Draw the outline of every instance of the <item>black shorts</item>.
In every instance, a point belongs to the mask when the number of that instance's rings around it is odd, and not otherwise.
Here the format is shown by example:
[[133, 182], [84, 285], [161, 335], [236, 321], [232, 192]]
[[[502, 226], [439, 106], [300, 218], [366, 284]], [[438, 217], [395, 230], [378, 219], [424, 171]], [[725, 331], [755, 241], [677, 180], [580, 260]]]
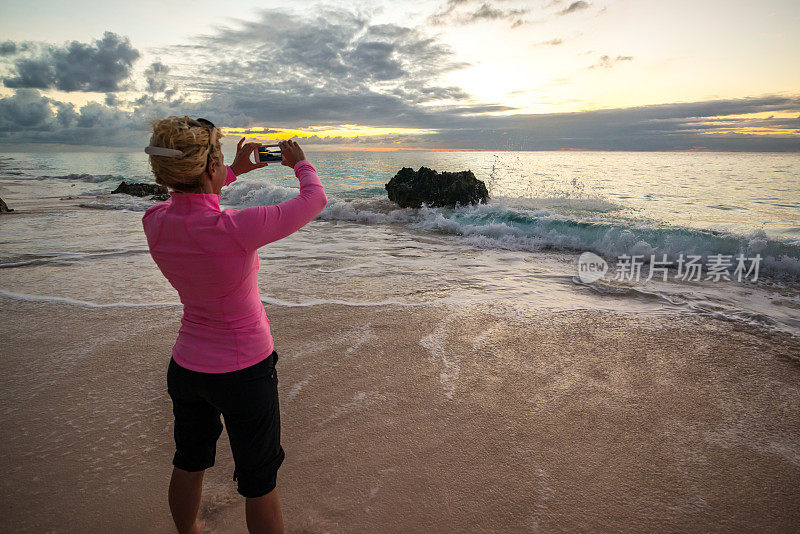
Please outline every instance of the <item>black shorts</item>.
[[280, 419], [277, 386], [278, 380], [275, 365], [279, 357], [274, 350], [269, 357], [254, 365], [240, 370], [218, 374], [193, 371], [179, 366], [174, 360], [170, 360], [167, 376], [168, 392], [172, 400], [175, 420], [174, 435], [176, 450], [173, 460], [173, 466], [186, 471], [201, 471], [214, 465], [217, 441], [222, 431], [221, 414], [224, 419], [235, 463], [233, 479], [238, 481], [238, 492], [245, 497], [253, 498], [262, 496], [275, 489], [278, 470], [284, 459], [284, 451], [280, 443]]

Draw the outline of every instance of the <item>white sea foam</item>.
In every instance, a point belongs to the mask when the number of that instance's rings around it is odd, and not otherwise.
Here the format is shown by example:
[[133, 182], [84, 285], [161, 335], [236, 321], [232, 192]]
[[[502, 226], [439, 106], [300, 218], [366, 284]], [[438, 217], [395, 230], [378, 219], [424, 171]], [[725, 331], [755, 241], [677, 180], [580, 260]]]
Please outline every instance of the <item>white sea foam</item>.
[[80, 181], [90, 183], [98, 183], [110, 181], [122, 181], [126, 178], [118, 175], [102, 174], [95, 175], [86, 173], [72, 173], [70, 174], [49, 176], [51, 175], [46, 175], [36, 176], [35, 179], [42, 180], [50, 179], [57, 180]]
[[[487, 204], [454, 208], [399, 208], [382, 195], [368, 197], [348, 198], [329, 193], [327, 206], [319, 216], [319, 220], [346, 221], [372, 225], [399, 224], [417, 231], [447, 234], [460, 237], [464, 244], [478, 247], [525, 251], [558, 250], [570, 252], [591, 251], [611, 260], [623, 254], [661, 257], [665, 253], [672, 259], [681, 254], [701, 255], [704, 261], [712, 254], [744, 254], [748, 257], [762, 255], [761, 269], [764, 274], [800, 278], [800, 240], [772, 239], [762, 230], [738, 233], [704, 230], [629, 219], [614, 214], [624, 206], [601, 198], [578, 198], [567, 194], [562, 197], [524, 198], [496, 196]], [[280, 203], [297, 195], [297, 189], [262, 181], [236, 181], [222, 191], [222, 206], [239, 208]], [[121, 195], [104, 194], [83, 202], [82, 207], [143, 211], [154, 204], [152, 200]], [[109, 174], [66, 174], [37, 177], [94, 183], [121, 180], [121, 176]]]
[[340, 406], [334, 407], [331, 415], [317, 425], [322, 426], [342, 417], [345, 417], [368, 408], [380, 401], [385, 400], [385, 396], [377, 391], [372, 391], [368, 392], [358, 391], [350, 401]]
[[18, 293], [0, 289], [0, 297], [23, 301], [56, 303], [88, 308], [109, 308], [132, 307], [150, 307], [173, 306], [181, 306], [181, 302], [143, 302], [141, 303], [122, 301], [110, 303], [102, 303], [77, 299], [66, 297], [35, 295]]
[[455, 393], [460, 373], [460, 369], [461, 355], [456, 351], [450, 350], [447, 340], [447, 334], [449, 329], [449, 325], [459, 314], [451, 314], [444, 318], [434, 329], [428, 336], [419, 340], [419, 344], [428, 351], [430, 359], [441, 364], [441, 368], [439, 376], [439, 380], [445, 395], [448, 399], [452, 399]]
[[99, 257], [120, 256], [141, 253], [148, 253], [146, 249], [119, 249], [115, 250], [90, 252], [44, 252], [33, 254], [27, 254], [23, 256], [4, 261], [0, 261], [0, 269], [5, 268], [10, 268], [28, 265], [36, 265], [50, 263], [64, 263], [88, 260], [92, 260]]
[[156, 203], [156, 201], [151, 200], [147, 197], [142, 198], [124, 194], [103, 194], [92, 198], [80, 204], [80, 207], [98, 209], [139, 211], [143, 212]]
[[298, 302], [293, 302], [280, 299], [262, 297], [262, 302], [269, 304], [286, 307], [309, 307], [321, 305], [340, 305], [356, 307], [367, 307], [393, 305], [402, 306], [425, 306], [430, 304], [423, 302], [409, 302], [392, 299], [387, 299], [379, 301], [355, 301], [336, 299], [309, 299]]
[[[663, 254], [674, 260], [680, 254], [701, 256], [704, 262], [712, 254], [743, 255], [749, 258], [761, 254], [761, 272], [779, 276], [800, 277], [800, 241], [770, 239], [762, 229], [743, 234], [671, 226], [659, 223], [604, 216], [618, 208], [615, 204], [599, 199], [520, 199], [498, 198], [486, 204], [449, 208], [400, 208], [385, 198], [345, 198], [329, 195], [327, 206], [319, 216], [320, 220], [345, 221], [367, 224], [400, 224], [417, 231], [440, 233], [459, 236], [464, 244], [485, 248], [527, 251], [558, 250], [571, 252], [592, 251], [608, 259], [614, 259], [624, 254], [641, 255], [647, 260], [653, 255], [660, 259]], [[231, 186], [223, 195], [225, 205], [241, 208], [250, 206], [276, 204], [296, 196], [299, 190], [261, 182], [245, 182]]]
[[362, 263], [355, 265], [336, 269], [326, 270], [327, 269], [316, 268], [317, 271], [328, 274], [345, 271], [352, 270], [360, 269], [360, 268], [372, 266], [372, 263]]
[[293, 385], [290, 390], [284, 402], [284, 405], [287, 405], [293, 401], [304, 387], [313, 379], [313, 375], [306, 375], [306, 376]]
[[[453, 249], [481, 259], [503, 258], [504, 264], [489, 263], [478, 271], [467, 261], [448, 273], [448, 292], [425, 288], [421, 291], [364, 292], [358, 287], [350, 287], [342, 299], [330, 299], [322, 285], [299, 288], [292, 300], [267, 297], [262, 302], [271, 306], [302, 307], [332, 304], [355, 306], [454, 304], [514, 300], [536, 308], [637, 310], [685, 310], [764, 326], [774, 320], [797, 331], [796, 282], [800, 274], [800, 230], [791, 212], [746, 219], [737, 231], [702, 230], [720, 213], [754, 210], [759, 201], [771, 206], [797, 207], [775, 191], [793, 191], [778, 183], [751, 205], [745, 197], [706, 200], [694, 190], [684, 203], [664, 195], [643, 207], [626, 204], [638, 194], [607, 187], [613, 201], [558, 191], [552, 194], [505, 188], [508, 196], [494, 195], [488, 204], [455, 208], [400, 208], [387, 199], [382, 188], [370, 184], [380, 178], [372, 175], [362, 181], [369, 186], [352, 190], [349, 175], [337, 182], [324, 175], [329, 203], [318, 219], [336, 223], [343, 221], [367, 225], [364, 239], [347, 224], [318, 225], [337, 237], [322, 250], [315, 246], [309, 273], [337, 285], [350, 275], [377, 281], [382, 269], [398, 270], [397, 263], [423, 277], [440, 270], [440, 251]], [[563, 266], [574, 252], [592, 251], [612, 262], [621, 254], [660, 255], [695, 254], [706, 257], [711, 254], [761, 254], [761, 283], [708, 287], [684, 286], [655, 291], [603, 287], [593, 293], [570, 283], [571, 274], [533, 288], [527, 283], [544, 275], [541, 261], [551, 250]], [[43, 226], [35, 229], [37, 246], [8, 247], [3, 266], [16, 295], [89, 307], [138, 306], [178, 306], [179, 302], [127, 303], [129, 292], [110, 297], [102, 286], [85, 293], [64, 284], [64, 297], [38, 296], [55, 292], [34, 278], [37, 270], [24, 267], [46, 262], [70, 269], [97, 256], [32, 256], [56, 247], [41, 239]], [[71, 192], [114, 188], [114, 180], [142, 174], [140, 170], [96, 164], [62, 166], [7, 160], [4, 172], [25, 173], [38, 190], [58, 193], [67, 186]], [[296, 196], [299, 190], [256, 179], [241, 179], [223, 190], [222, 208], [277, 204]], [[143, 211], [156, 202], [125, 195], [104, 194], [85, 198], [85, 207]], [[687, 205], [709, 208], [714, 216], [697, 222], [682, 220], [679, 227], [648, 219], [651, 205], [656, 216]], [[358, 239], [359, 248], [379, 254], [380, 261], [369, 255], [351, 259], [331, 253], [347, 249], [347, 239]], [[381, 256], [393, 245], [395, 236], [401, 239], [412, 236], [414, 251]], [[132, 220], [131, 231], [140, 236], [141, 228], [135, 215], [113, 214], [114, 220]], [[107, 168], [113, 175], [65, 174], [71, 169], [88, 170]], [[630, 182], [621, 172], [603, 164], [602, 176]], [[80, 210], [79, 217], [95, 220], [110, 219], [110, 214]], [[514, 271], [505, 268], [510, 257], [521, 261]], [[304, 243], [302, 232], [291, 238], [293, 244]], [[542, 254], [507, 254], [501, 251], [546, 252]], [[171, 293], [157, 293], [165, 301], [176, 298]], [[103, 238], [95, 242], [99, 248], [108, 248]], [[52, 175], [48, 181], [34, 182], [45, 174]], [[772, 237], [778, 223], [780, 239]], [[536, 264], [536, 276], [527, 270]], [[437, 243], [429, 249], [418, 244]], [[519, 175], [523, 185], [528, 175]], [[310, 253], [300, 247], [299, 255]], [[103, 303], [116, 298], [122, 302]]]
[[[124, 301], [104, 303], [65, 297], [37, 295], [20, 293], [0, 289], [0, 297], [31, 302], [46, 302], [64, 304], [89, 308], [151, 307], [182, 306], [182, 302], [130, 302]], [[416, 302], [407, 302], [390, 299], [378, 301], [355, 301], [336, 299], [310, 299], [298, 302], [293, 302], [280, 299], [268, 298], [261, 298], [263, 303], [285, 307], [309, 307], [328, 304], [359, 307], [367, 307], [393, 305], [406, 306], [426, 306], [430, 303]]]
[[374, 332], [369, 324], [360, 326], [354, 334], [355, 342], [345, 350], [345, 356], [349, 356], [356, 353], [362, 346], [374, 340], [377, 341], [378, 339]]

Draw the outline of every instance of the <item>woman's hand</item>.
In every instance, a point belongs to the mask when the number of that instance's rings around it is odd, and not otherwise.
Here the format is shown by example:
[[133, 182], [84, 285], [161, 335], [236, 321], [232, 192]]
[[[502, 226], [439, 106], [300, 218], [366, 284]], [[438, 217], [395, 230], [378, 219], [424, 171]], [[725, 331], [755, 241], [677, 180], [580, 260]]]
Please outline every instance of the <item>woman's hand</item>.
[[238, 141], [236, 155], [233, 162], [230, 166], [233, 172], [238, 176], [253, 170], [266, 167], [268, 163], [255, 163], [251, 160], [251, 156], [257, 149], [260, 144], [258, 143], [250, 143], [244, 144], [245, 138], [243, 136], [239, 142]]
[[306, 159], [303, 151], [296, 141], [290, 140], [278, 142], [282, 155], [281, 164], [287, 166], [294, 168], [295, 164], [298, 162]]

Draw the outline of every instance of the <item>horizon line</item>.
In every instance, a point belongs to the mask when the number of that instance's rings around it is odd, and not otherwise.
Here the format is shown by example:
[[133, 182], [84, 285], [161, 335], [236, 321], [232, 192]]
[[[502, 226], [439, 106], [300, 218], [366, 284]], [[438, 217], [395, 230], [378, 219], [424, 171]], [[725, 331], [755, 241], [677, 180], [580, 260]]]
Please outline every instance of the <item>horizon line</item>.
[[[641, 149], [621, 148], [617, 149], [583, 148], [476, 148], [454, 147], [445, 148], [397, 147], [363, 147], [344, 145], [307, 144], [303, 147], [315, 151], [390, 152], [644, 152], [653, 153], [657, 152], [692, 153], [696, 152], [709, 153], [800, 153], [800, 147], [793, 149], [761, 150], [727, 150], [699, 147], [668, 149]], [[0, 143], [0, 153], [11, 153], [15, 152], [34, 153], [51, 151], [70, 152], [132, 152], [141, 150], [144, 154], [144, 147], [128, 146], [80, 145], [57, 143]]]

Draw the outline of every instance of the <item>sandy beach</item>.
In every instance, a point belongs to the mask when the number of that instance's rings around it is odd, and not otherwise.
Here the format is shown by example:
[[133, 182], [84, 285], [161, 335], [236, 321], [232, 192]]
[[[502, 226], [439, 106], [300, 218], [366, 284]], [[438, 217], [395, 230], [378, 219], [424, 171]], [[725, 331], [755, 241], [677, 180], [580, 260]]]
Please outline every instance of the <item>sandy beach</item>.
[[[800, 69], [800, 1], [678, 2], [485, 0], [148, 3], [97, 2], [2, 2], [0, 28], [0, 534], [168, 534], [197, 529], [200, 476], [174, 471], [175, 417], [166, 379], [178, 408], [178, 464], [187, 470], [207, 466], [216, 410], [226, 413], [234, 436], [221, 432], [214, 465], [205, 471], [198, 519], [208, 534], [244, 534], [264, 530], [297, 534], [800, 534]], [[196, 371], [242, 371], [234, 376], [208, 377], [174, 368], [175, 363]], [[285, 457], [273, 489], [278, 429]], [[275, 342], [279, 428], [270, 355]]]
[[[663, 318], [599, 312], [543, 312], [527, 319], [511, 317], [491, 307], [321, 305], [298, 307], [266, 306], [277, 344], [284, 445], [287, 453], [278, 484], [289, 532], [686, 532], [790, 532], [800, 523], [800, 344], [796, 338], [696, 316]], [[177, 331], [180, 308], [92, 307], [1, 298], [2, 435], [3, 532], [172, 532], [166, 494], [172, 451], [172, 413], [164, 382], [170, 349]], [[215, 466], [206, 473], [202, 513], [212, 532], [245, 532], [243, 504], [231, 479], [234, 464], [223, 432]], [[301, 325], [314, 325], [312, 335]]]

